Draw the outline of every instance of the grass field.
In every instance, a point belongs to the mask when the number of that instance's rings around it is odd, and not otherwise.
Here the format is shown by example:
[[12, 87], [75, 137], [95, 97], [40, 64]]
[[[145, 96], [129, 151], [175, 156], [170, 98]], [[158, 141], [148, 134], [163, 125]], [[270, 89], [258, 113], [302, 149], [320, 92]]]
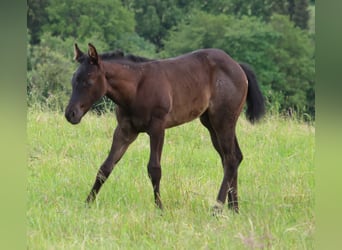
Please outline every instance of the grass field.
[[87, 113], [80, 125], [74, 126], [68, 124], [62, 113], [36, 111], [29, 108], [27, 129], [28, 139], [27, 232], [27, 249], [243, 249], [313, 249], [313, 238], [315, 229], [314, 202], [314, 127], [292, 120], [287, 120], [274, 116], [265, 118], [260, 124], [251, 125], [242, 116], [238, 124], [237, 133], [244, 158], [239, 170], [239, 183], [240, 215], [235, 215], [225, 207], [223, 213], [215, 217], [211, 213], [222, 178], [222, 169], [219, 158], [211, 145], [208, 133], [197, 121], [175, 128], [167, 130], [162, 160], [163, 172], [161, 183], [161, 194], [165, 209], [162, 213], [154, 207], [152, 187], [147, 175], [147, 165], [149, 150], [148, 136], [141, 134], [128, 150], [100, 192], [96, 204], [90, 208], [85, 207], [84, 201], [92, 185], [99, 166], [107, 156], [111, 143], [112, 134], [116, 121], [113, 114], [107, 114], [100, 117]]

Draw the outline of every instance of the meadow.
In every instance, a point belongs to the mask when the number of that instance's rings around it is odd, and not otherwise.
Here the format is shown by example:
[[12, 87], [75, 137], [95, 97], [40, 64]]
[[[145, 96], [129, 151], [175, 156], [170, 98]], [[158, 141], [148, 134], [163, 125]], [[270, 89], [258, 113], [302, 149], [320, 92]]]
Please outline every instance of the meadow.
[[42, 111], [29, 108], [27, 120], [28, 174], [27, 179], [27, 249], [244, 249], [313, 249], [314, 243], [315, 221], [314, 139], [315, 127], [293, 119], [286, 119], [276, 115], [266, 116], [262, 122], [252, 126], [242, 115], [238, 121], [237, 134], [244, 158], [239, 170], [239, 186], [240, 214], [235, 215], [225, 207], [222, 214], [213, 217], [212, 210], [222, 178], [222, 169], [219, 157], [213, 148], [208, 133], [198, 120], [178, 127], [167, 130], [162, 159], [163, 176], [161, 182], [161, 195], [164, 206], [163, 213], [154, 207], [152, 187], [147, 175], [147, 164], [149, 152], [149, 141], [147, 135], [141, 134], [128, 150], [102, 188], [95, 204], [91, 208], [86, 207], [84, 201], [92, 185], [99, 166], [107, 156], [116, 122], [114, 114], [109, 113], [99, 116], [90, 113], [85, 116], [79, 125], [73, 126], [66, 121], [62, 113]]

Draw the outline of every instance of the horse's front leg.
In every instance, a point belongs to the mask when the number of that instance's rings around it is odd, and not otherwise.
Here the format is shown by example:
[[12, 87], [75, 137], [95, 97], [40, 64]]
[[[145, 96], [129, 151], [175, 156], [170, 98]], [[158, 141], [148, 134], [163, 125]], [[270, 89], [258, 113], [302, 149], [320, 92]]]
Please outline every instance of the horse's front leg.
[[94, 201], [98, 192], [107, 179], [111, 173], [113, 169], [118, 162], [126, 151], [128, 147], [136, 138], [138, 134], [130, 128], [126, 126], [121, 126], [120, 123], [114, 132], [112, 145], [108, 156], [104, 162], [99, 169], [93, 186], [86, 200], [87, 203], [90, 203]]
[[150, 139], [150, 156], [148, 164], [148, 174], [150, 179], [152, 183], [154, 193], [155, 203], [159, 209], [163, 209], [162, 203], [160, 197], [160, 191], [159, 189], [161, 176], [162, 174], [161, 167], [160, 163], [163, 145], [164, 141], [165, 129], [163, 125], [163, 121], [158, 119], [154, 119], [151, 124], [151, 126], [148, 132]]

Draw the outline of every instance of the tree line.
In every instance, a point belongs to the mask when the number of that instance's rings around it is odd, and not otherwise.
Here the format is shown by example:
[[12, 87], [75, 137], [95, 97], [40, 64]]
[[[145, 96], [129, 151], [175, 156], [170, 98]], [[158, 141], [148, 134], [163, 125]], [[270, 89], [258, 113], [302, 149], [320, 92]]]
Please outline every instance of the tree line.
[[73, 72], [77, 66], [73, 61], [73, 44], [76, 42], [85, 49], [88, 42], [92, 42], [102, 52], [120, 49], [125, 52], [152, 58], [165, 58], [179, 55], [196, 49], [212, 47], [223, 49], [237, 61], [250, 64], [256, 73], [269, 109], [282, 113], [296, 113], [303, 117], [314, 119], [315, 109], [314, 77], [315, 73], [315, 0], [213, 0], [209, 1], [193, 0], [98, 0], [28, 0], [27, 17], [27, 34], [28, 38], [27, 51], [27, 83], [28, 105], [38, 104], [50, 108], [64, 109], [71, 90], [70, 81]]

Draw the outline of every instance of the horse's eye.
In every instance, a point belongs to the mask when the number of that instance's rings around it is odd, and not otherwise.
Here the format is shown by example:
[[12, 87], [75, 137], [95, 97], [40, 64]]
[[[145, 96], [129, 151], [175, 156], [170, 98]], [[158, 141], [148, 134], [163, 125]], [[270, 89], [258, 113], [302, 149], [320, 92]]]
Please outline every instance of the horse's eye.
[[86, 81], [82, 82], [82, 84], [84, 87], [88, 87], [92, 85], [91, 84], [89, 81]]
[[84, 88], [89, 86], [89, 84], [85, 81], [80, 81], [77, 83], [77, 87], [80, 88]]

